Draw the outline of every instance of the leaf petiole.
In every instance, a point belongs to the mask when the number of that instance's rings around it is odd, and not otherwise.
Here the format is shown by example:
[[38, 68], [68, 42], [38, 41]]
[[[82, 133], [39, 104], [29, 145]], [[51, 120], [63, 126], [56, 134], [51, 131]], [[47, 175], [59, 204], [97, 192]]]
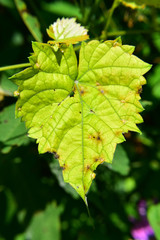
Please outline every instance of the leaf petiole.
[[29, 63], [23, 63], [21, 64], [17, 64], [8, 66], [0, 67], [0, 71], [4, 71], [12, 69], [22, 68], [31, 66], [31, 64]]

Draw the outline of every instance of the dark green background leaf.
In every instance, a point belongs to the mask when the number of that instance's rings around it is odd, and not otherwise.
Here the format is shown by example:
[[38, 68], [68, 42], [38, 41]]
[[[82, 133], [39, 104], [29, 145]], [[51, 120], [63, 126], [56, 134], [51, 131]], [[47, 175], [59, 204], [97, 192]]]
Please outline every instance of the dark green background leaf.
[[130, 168], [129, 163], [129, 159], [125, 151], [121, 145], [117, 145], [113, 160], [113, 163], [111, 164], [104, 164], [108, 166], [108, 168], [125, 176], [126, 175], [129, 173]]
[[158, 205], [151, 206], [148, 210], [148, 218], [151, 225], [155, 232], [155, 234], [157, 238], [157, 240], [159, 240], [160, 238], [160, 204], [156, 204]]
[[6, 145], [16, 145], [20, 146], [20, 145], [28, 143], [30, 141], [28, 137], [27, 136], [26, 129], [24, 123], [21, 122], [20, 119], [15, 119], [15, 106], [14, 104], [7, 107], [1, 112], [0, 113], [0, 142], [1, 142]]

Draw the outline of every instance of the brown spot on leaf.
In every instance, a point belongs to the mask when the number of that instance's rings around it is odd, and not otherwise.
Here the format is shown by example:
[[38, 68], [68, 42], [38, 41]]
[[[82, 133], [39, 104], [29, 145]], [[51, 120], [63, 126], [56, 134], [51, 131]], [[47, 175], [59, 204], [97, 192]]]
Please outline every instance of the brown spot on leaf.
[[104, 94], [104, 90], [102, 89], [100, 89], [100, 91], [103, 95]]
[[101, 132], [97, 132], [96, 136], [95, 137], [98, 142], [102, 141], [102, 139], [100, 133]]
[[86, 91], [84, 87], [80, 87], [80, 92], [81, 96], [85, 95]]
[[94, 162], [99, 162], [100, 164], [104, 162], [106, 160], [102, 157], [95, 157], [94, 160]]
[[66, 164], [62, 164], [64, 165], [60, 167], [63, 171], [66, 169]]
[[122, 131], [115, 131], [115, 136], [119, 137], [122, 133]]
[[98, 82], [96, 82], [96, 86], [100, 86], [100, 83]]
[[137, 90], [137, 94], [141, 94], [142, 92], [142, 87], [141, 87]]
[[102, 140], [102, 139], [99, 132], [97, 132], [97, 133], [93, 135], [91, 133], [88, 138], [90, 139], [97, 140], [99, 142], [103, 141]]
[[123, 103], [127, 102], [123, 99], [119, 102]]
[[95, 113], [91, 108], [90, 111], [91, 113]]
[[40, 127], [42, 130], [43, 126], [43, 125], [41, 125]]
[[98, 162], [99, 158], [97, 156], [94, 160], [94, 162]]
[[99, 89], [98, 87], [99, 92], [104, 95], [105, 94], [107, 93], [107, 90], [102, 88], [101, 86]]
[[97, 137], [98, 142], [99, 141], [101, 141], [101, 138], [99, 134]]
[[90, 165], [87, 165], [86, 168], [87, 172], [90, 168]]

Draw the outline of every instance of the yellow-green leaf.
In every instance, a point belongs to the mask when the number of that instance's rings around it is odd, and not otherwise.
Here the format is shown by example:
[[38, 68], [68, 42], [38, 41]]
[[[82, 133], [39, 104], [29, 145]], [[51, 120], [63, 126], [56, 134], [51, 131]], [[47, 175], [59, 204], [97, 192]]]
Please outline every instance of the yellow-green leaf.
[[19, 95], [16, 108], [17, 116], [21, 117], [29, 130], [29, 136], [33, 138], [37, 139], [38, 147], [40, 153], [49, 152], [53, 153], [58, 160], [63, 172], [64, 181], [70, 183], [83, 199], [86, 200], [86, 195], [95, 176], [94, 172], [99, 164], [106, 162], [111, 163], [117, 143], [124, 142], [123, 132], [133, 131], [140, 132], [136, 125], [142, 122], [142, 118], [139, 114], [143, 109], [139, 102], [141, 86], [146, 82], [143, 76], [150, 68], [151, 66], [133, 55], [134, 47], [126, 45], [121, 45], [121, 42], [109, 41], [102, 43], [98, 41], [91, 41], [88, 43], [82, 43], [80, 51], [79, 64], [77, 69], [77, 59], [72, 44], [65, 48], [63, 52], [59, 50], [55, 52], [52, 46], [45, 44], [33, 43], [34, 54], [30, 58], [31, 67], [11, 77], [19, 86]]

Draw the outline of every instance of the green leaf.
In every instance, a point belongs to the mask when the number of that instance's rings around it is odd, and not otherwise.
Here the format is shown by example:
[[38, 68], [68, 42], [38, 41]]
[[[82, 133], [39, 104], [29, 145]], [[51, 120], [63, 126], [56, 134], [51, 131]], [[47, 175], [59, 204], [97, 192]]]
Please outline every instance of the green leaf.
[[151, 88], [152, 93], [153, 97], [157, 98], [155, 99], [160, 99], [160, 77], [159, 79], [160, 73], [160, 65], [157, 65], [154, 69], [154, 71], [149, 76], [148, 82]]
[[13, 8], [14, 6], [13, 1], [11, 0], [0, 0], [0, 5], [10, 8]]
[[132, 3], [133, 4], [134, 3], [138, 5], [146, 4], [144, 5], [146, 5], [155, 7], [160, 8], [160, 1], [158, 0], [151, 0], [153, 1], [149, 0], [122, 0], [122, 2]]
[[47, 44], [33, 43], [34, 54], [30, 58], [31, 67], [11, 77], [19, 86], [19, 91], [20, 95], [16, 107], [16, 112], [17, 116], [22, 118], [29, 130], [29, 136], [33, 138], [37, 139], [38, 147], [40, 153], [49, 152], [53, 153], [59, 162], [63, 172], [64, 181], [70, 183], [84, 200], [86, 195], [95, 176], [94, 171], [98, 165], [104, 162], [111, 163], [117, 143], [121, 143], [125, 140], [123, 136], [123, 132], [133, 131], [140, 132], [136, 125], [142, 122], [142, 118], [139, 114], [143, 109], [139, 101], [139, 91], [142, 85], [146, 82], [143, 76], [150, 68], [151, 66], [133, 55], [134, 47], [120, 44], [113, 41], [109, 41], [102, 43], [98, 41], [91, 41], [88, 43], [82, 43], [80, 53], [78, 71], [77, 68], [77, 59], [72, 45], [64, 49], [62, 53], [59, 49], [56, 53], [53, 48]]
[[50, 165], [51, 172], [55, 175], [58, 181], [60, 187], [62, 188], [69, 194], [74, 198], [76, 199], [80, 197], [79, 196], [77, 192], [67, 183], [64, 182], [62, 172], [60, 167], [58, 161], [53, 161]]
[[158, 240], [160, 240], [160, 204], [156, 204], [158, 205], [154, 205], [149, 208], [147, 213], [149, 222], [153, 229], [155, 233], [155, 235], [157, 239]]
[[20, 146], [20, 145], [28, 143], [29, 141], [28, 137], [26, 135], [26, 131], [25, 124], [20, 121], [20, 119], [15, 119], [15, 106], [14, 104], [7, 107], [1, 112], [0, 113], [0, 142], [2, 142], [6, 145], [16, 145]]
[[74, 4], [72, 4], [69, 2], [59, 1], [54, 2], [46, 3], [48, 2], [42, 2], [42, 6], [45, 11], [50, 12], [53, 14], [55, 14], [59, 16], [66, 17], [77, 17], [81, 19], [82, 17], [82, 15], [80, 11], [79, 7]]
[[125, 151], [121, 145], [118, 145], [115, 151], [115, 152], [112, 164], [108, 163], [105, 164], [112, 170], [119, 173], [124, 176], [128, 174], [130, 169], [129, 164], [129, 159]]
[[27, 27], [33, 36], [36, 41], [42, 42], [42, 34], [40, 30], [40, 24], [37, 18], [29, 13], [27, 7], [27, 6], [23, 0], [15, 0], [15, 3], [20, 15], [24, 22]]
[[55, 203], [51, 203], [53, 204], [48, 205], [44, 211], [39, 212], [34, 215], [29, 225], [28, 229], [24, 233], [17, 236], [16, 236], [15, 240], [52, 240], [50, 239], [59, 240], [60, 238], [60, 221], [59, 216], [61, 212], [61, 208], [56, 206]]
[[6, 72], [2, 74], [0, 81], [0, 98], [3, 99], [5, 95], [6, 96], [11, 96], [15, 95], [13, 94], [14, 92], [17, 88], [16, 84], [15, 84], [7, 78], [9, 77], [7, 73]]
[[26, 237], [29, 236], [30, 236], [29, 240], [51, 240], [49, 239], [59, 240], [60, 238], [60, 221], [59, 217], [61, 210], [59, 207], [58, 209], [54, 203], [50, 204], [50, 206], [49, 204], [44, 212], [40, 212], [36, 214], [35, 215], [32, 220], [28, 229], [26, 232]]

